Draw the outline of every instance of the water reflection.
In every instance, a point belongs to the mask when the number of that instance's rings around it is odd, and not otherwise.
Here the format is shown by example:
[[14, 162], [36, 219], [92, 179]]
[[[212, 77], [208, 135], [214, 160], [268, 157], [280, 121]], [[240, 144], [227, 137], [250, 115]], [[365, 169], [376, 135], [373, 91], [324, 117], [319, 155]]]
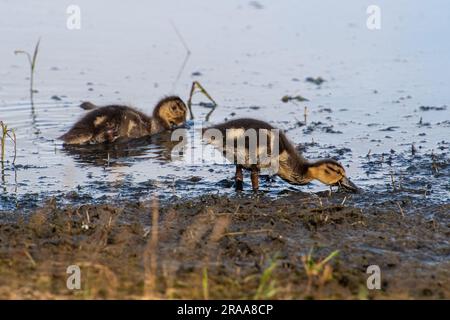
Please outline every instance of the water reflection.
[[178, 142], [176, 141], [171, 141], [171, 132], [164, 132], [153, 136], [129, 140], [118, 140], [111, 144], [83, 145], [64, 145], [62, 149], [63, 153], [72, 156], [76, 162], [81, 163], [104, 167], [105, 166], [118, 167], [131, 166], [137, 161], [151, 158], [151, 159], [162, 162], [170, 162], [172, 150]]

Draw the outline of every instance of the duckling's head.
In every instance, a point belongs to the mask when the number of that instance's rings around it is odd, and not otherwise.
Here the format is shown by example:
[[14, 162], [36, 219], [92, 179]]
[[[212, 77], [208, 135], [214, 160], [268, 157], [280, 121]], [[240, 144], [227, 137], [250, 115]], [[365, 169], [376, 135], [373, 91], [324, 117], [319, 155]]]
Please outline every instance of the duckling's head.
[[169, 96], [159, 101], [154, 110], [153, 116], [160, 121], [163, 125], [165, 129], [170, 129], [176, 126], [182, 125], [186, 120], [187, 108], [184, 102], [177, 96]]
[[357, 192], [358, 190], [357, 186], [350, 181], [346, 176], [345, 169], [340, 163], [335, 160], [331, 159], [324, 159], [311, 163], [308, 167], [308, 176], [314, 179], [316, 179], [325, 184], [335, 186], [337, 185], [346, 189], [350, 191]]

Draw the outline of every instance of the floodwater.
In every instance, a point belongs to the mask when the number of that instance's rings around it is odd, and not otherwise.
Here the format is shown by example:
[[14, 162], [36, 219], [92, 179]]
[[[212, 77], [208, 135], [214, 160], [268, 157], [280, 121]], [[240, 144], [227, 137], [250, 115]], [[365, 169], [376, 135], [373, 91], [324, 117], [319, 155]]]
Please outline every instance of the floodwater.
[[[430, 1], [413, 4], [407, 1], [378, 1], [381, 11], [381, 30], [369, 30], [366, 25], [368, 2], [354, 0], [343, 5], [335, 1], [248, 1], [217, 1], [156, 1], [131, 4], [121, 1], [77, 1], [81, 14], [81, 30], [71, 30], [66, 27], [68, 1], [2, 1], [0, 27], [0, 120], [15, 130], [17, 137], [17, 158], [13, 166], [13, 144], [7, 140], [5, 161], [0, 180], [0, 210], [36, 206], [49, 196], [64, 196], [65, 201], [119, 201], [123, 199], [146, 199], [157, 193], [163, 198], [196, 196], [207, 193], [230, 193], [229, 183], [234, 173], [232, 166], [171, 161], [170, 153], [173, 145], [168, 134], [137, 142], [118, 145], [76, 149], [64, 148], [57, 138], [86, 112], [79, 107], [80, 101], [91, 101], [97, 104], [130, 104], [150, 114], [159, 98], [169, 94], [178, 94], [186, 101], [192, 81], [199, 81], [219, 104], [210, 119], [211, 124], [238, 117], [252, 117], [265, 120], [286, 131], [288, 137], [302, 149], [306, 158], [335, 157], [348, 167], [347, 174], [365, 191], [384, 190], [403, 184], [422, 200], [448, 204], [450, 196], [449, 168], [450, 124], [450, 44], [446, 39], [450, 29], [450, 4], [445, 1]], [[277, 179], [262, 183], [262, 189], [277, 197], [286, 192], [328, 190], [324, 185], [316, 184], [294, 188]], [[33, 102], [29, 94], [29, 65], [24, 55], [14, 55], [15, 50], [32, 51], [39, 37], [41, 42], [36, 64]], [[210, 110], [198, 104], [193, 106], [197, 125]], [[309, 101], [281, 101], [285, 95], [306, 97]], [[321, 85], [306, 81], [308, 77], [325, 79]], [[208, 102], [199, 93], [194, 99], [195, 103]]]

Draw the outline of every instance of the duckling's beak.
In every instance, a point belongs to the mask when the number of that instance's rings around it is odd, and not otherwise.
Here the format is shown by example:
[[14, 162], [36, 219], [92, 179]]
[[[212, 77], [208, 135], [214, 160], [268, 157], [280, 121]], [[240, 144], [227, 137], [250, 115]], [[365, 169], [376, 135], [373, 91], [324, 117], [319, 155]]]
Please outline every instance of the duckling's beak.
[[179, 129], [188, 129], [189, 127], [189, 125], [187, 123], [183, 123], [178, 125], [176, 124], [172, 124], [172, 130]]
[[343, 177], [337, 184], [341, 187], [342, 187], [347, 190], [353, 192], [359, 192], [359, 188], [352, 182], [346, 177]]

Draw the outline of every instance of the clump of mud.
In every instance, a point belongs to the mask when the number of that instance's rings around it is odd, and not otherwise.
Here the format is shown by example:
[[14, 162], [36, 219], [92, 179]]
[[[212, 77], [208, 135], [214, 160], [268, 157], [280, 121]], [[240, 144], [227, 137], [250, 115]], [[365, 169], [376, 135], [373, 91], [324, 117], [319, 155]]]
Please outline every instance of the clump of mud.
[[[450, 295], [449, 237], [450, 233], [449, 205], [420, 205], [412, 201], [397, 202], [386, 201], [375, 206], [358, 207], [354, 198], [348, 194], [323, 192], [316, 194], [293, 192], [275, 200], [265, 196], [239, 195], [232, 197], [211, 195], [189, 200], [180, 200], [159, 206], [157, 201], [129, 201], [116, 206], [112, 204], [63, 206], [51, 199], [42, 207], [27, 215], [15, 215], [12, 211], [0, 226], [0, 298], [67, 298], [71, 299], [100, 298], [161, 298], [312, 299], [335, 298], [353, 299], [362, 298], [429, 298], [448, 299]], [[72, 264], [81, 268], [81, 290], [70, 290], [66, 288], [67, 268]], [[368, 276], [366, 269], [372, 265], [380, 266], [381, 273], [381, 290], [369, 290], [366, 284]], [[332, 258], [317, 269], [321, 262], [331, 254]]]

